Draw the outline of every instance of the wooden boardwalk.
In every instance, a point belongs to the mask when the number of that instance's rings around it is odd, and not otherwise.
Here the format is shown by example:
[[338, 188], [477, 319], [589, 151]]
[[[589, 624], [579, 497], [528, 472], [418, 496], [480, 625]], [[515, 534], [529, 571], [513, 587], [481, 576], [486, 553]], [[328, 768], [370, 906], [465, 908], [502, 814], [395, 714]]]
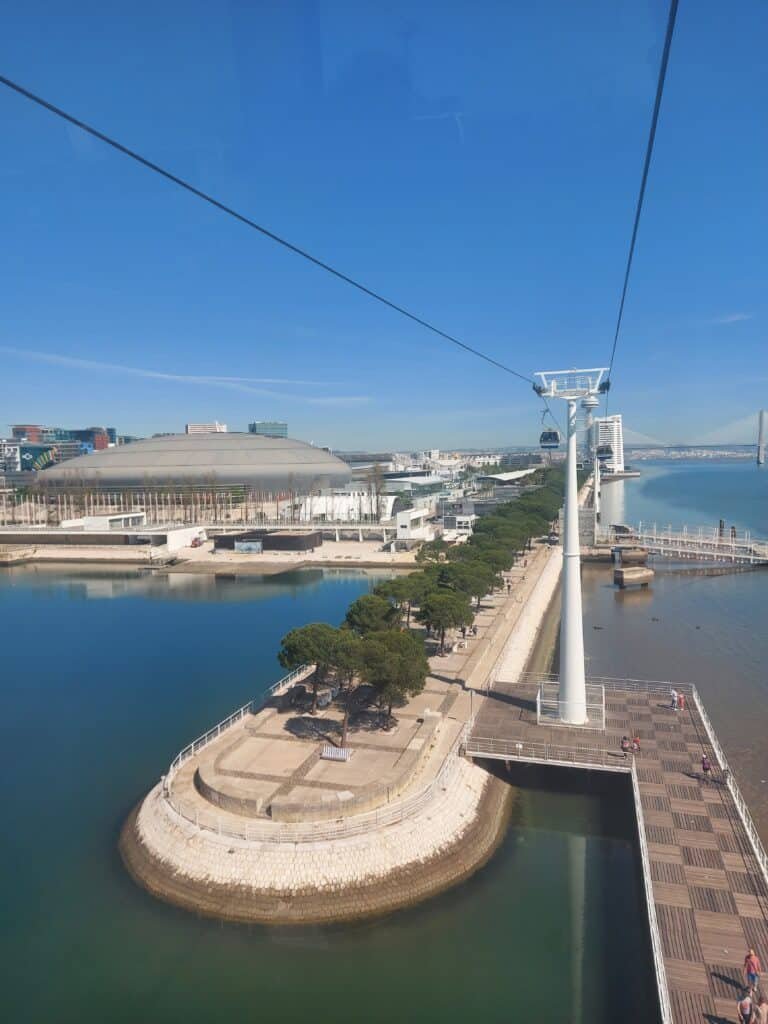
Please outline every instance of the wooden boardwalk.
[[[605, 733], [536, 724], [536, 684], [497, 684], [483, 700], [466, 745], [470, 756], [560, 764], [629, 772], [633, 755], [625, 759], [620, 750], [621, 736], [639, 737], [641, 745], [633, 773], [639, 824], [643, 822], [646, 844], [642, 852], [651, 927], [661, 963], [656, 964], [664, 1020], [678, 1024], [696, 1024], [737, 1021], [735, 1007], [742, 985], [742, 963], [750, 946], [768, 967], [768, 888], [766, 884], [764, 852], [750, 841], [751, 820], [733, 781], [724, 781], [719, 747], [692, 688], [680, 688], [687, 696], [685, 712], [673, 712], [666, 689], [612, 681], [606, 688]], [[714, 768], [714, 778], [707, 783], [701, 779], [701, 752], [707, 751]]]

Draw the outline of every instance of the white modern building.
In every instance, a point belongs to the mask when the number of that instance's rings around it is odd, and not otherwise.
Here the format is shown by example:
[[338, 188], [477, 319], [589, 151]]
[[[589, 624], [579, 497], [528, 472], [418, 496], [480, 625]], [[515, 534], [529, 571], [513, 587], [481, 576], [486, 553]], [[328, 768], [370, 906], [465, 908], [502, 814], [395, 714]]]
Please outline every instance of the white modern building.
[[433, 510], [429, 507], [413, 508], [396, 513], [397, 540], [415, 540], [430, 541], [434, 539], [437, 534], [435, 527], [429, 522], [433, 515]]
[[226, 433], [228, 430], [227, 425], [215, 421], [214, 423], [200, 424], [190, 423], [186, 424], [185, 431], [186, 435], [194, 435], [216, 433]]
[[21, 469], [21, 445], [17, 442], [5, 440], [0, 440], [0, 472], [19, 472]]
[[622, 419], [621, 413], [609, 416], [594, 419], [593, 426], [594, 435], [593, 444], [596, 451], [600, 446], [611, 446], [612, 454], [603, 464], [603, 470], [606, 474], [621, 473], [625, 471]]
[[321, 521], [354, 523], [369, 521], [389, 521], [393, 518], [396, 496], [383, 494], [373, 495], [370, 491], [358, 490], [346, 492], [335, 492], [331, 494], [311, 495], [304, 496], [296, 503], [285, 502], [285, 508], [292, 522], [314, 522]]

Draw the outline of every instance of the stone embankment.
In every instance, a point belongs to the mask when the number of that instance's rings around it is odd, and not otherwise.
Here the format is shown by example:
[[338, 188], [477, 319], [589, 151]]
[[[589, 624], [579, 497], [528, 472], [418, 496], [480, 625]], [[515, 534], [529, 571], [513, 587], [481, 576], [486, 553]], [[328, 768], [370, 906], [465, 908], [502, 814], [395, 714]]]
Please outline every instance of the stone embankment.
[[424, 899], [466, 878], [490, 857], [504, 831], [509, 805], [508, 786], [462, 758], [450, 783], [425, 809], [402, 821], [349, 838], [297, 844], [244, 841], [201, 830], [174, 813], [157, 786], [125, 823], [120, 843], [123, 860], [135, 879], [158, 897], [199, 912], [231, 920], [285, 924], [336, 921], [387, 912]]
[[[422, 720], [429, 703], [443, 721], [429, 754], [408, 785], [382, 808], [325, 822], [275, 822], [269, 816], [249, 819], [218, 810], [204, 828], [189, 810], [180, 815], [168, 797], [173, 788], [160, 784], [136, 807], [126, 822], [120, 840], [121, 854], [133, 878], [159, 897], [192, 910], [227, 919], [289, 924], [341, 920], [385, 912], [422, 900], [464, 879], [488, 860], [503, 836], [514, 792], [505, 782], [463, 758], [456, 742], [472, 713], [472, 690], [478, 698], [502, 664], [523, 670], [551, 600], [563, 560], [559, 548], [538, 547], [528, 558], [526, 567], [516, 567], [512, 594], [496, 594], [482, 614], [480, 637], [444, 659], [434, 658], [427, 690], [402, 711], [403, 734]], [[334, 787], [330, 771], [314, 762], [299, 767], [297, 787]], [[348, 770], [360, 772], [366, 763], [373, 768], [384, 758], [398, 756], [383, 748], [367, 749], [362, 739]], [[287, 786], [277, 775], [276, 753], [254, 785], [277, 786], [273, 802]], [[280, 756], [287, 763], [286, 741], [275, 734], [267, 738], [272, 745], [284, 742]], [[204, 799], [189, 786], [191, 801]]]

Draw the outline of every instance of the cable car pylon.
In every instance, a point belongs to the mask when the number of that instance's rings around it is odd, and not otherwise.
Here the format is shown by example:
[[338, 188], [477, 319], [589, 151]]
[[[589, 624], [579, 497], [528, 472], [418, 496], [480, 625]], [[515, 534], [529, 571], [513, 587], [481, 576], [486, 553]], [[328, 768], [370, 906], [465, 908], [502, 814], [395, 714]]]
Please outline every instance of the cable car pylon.
[[567, 402], [567, 444], [564, 519], [561, 623], [558, 709], [560, 721], [569, 725], [589, 725], [587, 702], [583, 629], [580, 558], [577, 464], [577, 409], [578, 403], [607, 392], [610, 383], [604, 379], [607, 368], [536, 372], [535, 376], [542, 382], [534, 385], [535, 392], [546, 399], [559, 399]]

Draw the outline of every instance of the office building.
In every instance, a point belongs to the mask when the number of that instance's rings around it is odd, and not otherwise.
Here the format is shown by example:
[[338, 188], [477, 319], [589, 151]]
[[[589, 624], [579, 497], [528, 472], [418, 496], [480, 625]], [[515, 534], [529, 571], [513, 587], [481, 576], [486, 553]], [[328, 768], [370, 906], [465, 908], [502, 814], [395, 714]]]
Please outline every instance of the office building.
[[[11, 427], [13, 440], [19, 442], [25, 442], [36, 445], [44, 444], [55, 445], [64, 442], [77, 442], [83, 445], [90, 451], [97, 451], [104, 450], [116, 443], [116, 431], [114, 427], [93, 426], [86, 428], [69, 428], [45, 426], [40, 424], [16, 424]], [[76, 455], [82, 454], [81, 450], [77, 451]], [[66, 457], [75, 457], [71, 455]]]
[[185, 433], [188, 435], [193, 435], [217, 433], [226, 433], [228, 429], [226, 424], [219, 423], [217, 420], [212, 423], [188, 423], [185, 427]]
[[611, 446], [611, 455], [602, 463], [604, 472], [609, 475], [615, 473], [623, 473], [625, 470], [622, 419], [621, 413], [609, 416], [595, 419], [593, 425], [593, 445], [597, 451], [600, 447]]
[[288, 434], [288, 426], [286, 422], [276, 421], [256, 421], [248, 425], [248, 429], [249, 433], [274, 438], [287, 438]]

